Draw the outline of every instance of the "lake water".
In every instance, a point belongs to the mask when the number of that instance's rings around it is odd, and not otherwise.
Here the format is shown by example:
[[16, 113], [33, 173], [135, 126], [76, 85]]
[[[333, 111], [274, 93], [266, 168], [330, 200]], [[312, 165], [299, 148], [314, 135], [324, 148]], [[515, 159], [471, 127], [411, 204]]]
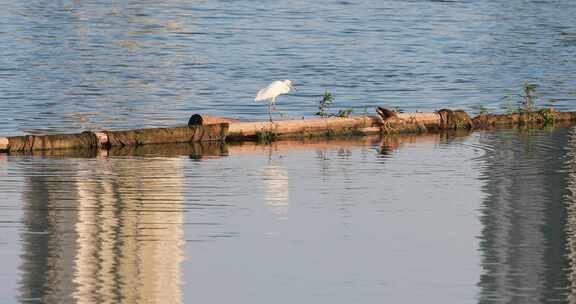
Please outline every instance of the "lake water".
[[[576, 303], [576, 211], [576, 128], [551, 128], [539, 130], [510, 130], [381, 138], [375, 137], [279, 142], [268, 145], [167, 145], [105, 151], [58, 151], [23, 155], [0, 155], [0, 303], [231, 303]], [[253, 101], [256, 91], [275, 79], [293, 79], [299, 91], [280, 98], [278, 109], [286, 117], [311, 117], [317, 110], [319, 97], [328, 89], [337, 98], [332, 110], [351, 107], [358, 113], [378, 105], [401, 108], [407, 111], [461, 108], [472, 112], [481, 105], [500, 113], [503, 97], [520, 92], [524, 81], [540, 84], [538, 105], [576, 112], [576, 17], [576, 1], [497, 0], [493, 1], [248, 1], [0, 1], [0, 136], [184, 125], [192, 112], [264, 121], [267, 107]]]
[[442, 134], [385, 138], [373, 137], [304, 142], [284, 141], [268, 145], [212, 145], [199, 154], [197, 147], [183, 145], [101, 153], [74, 151], [54, 154], [0, 156], [0, 192], [3, 196], [0, 215], [0, 302], [85, 303], [105, 302], [150, 303], [371, 303], [380, 302], [403, 303], [572, 303], [575, 253], [574, 242], [575, 221], [576, 127], [543, 130], [515, 130], [480, 132], [469, 134]]
[[449, 107], [471, 110], [480, 104], [496, 112], [500, 110], [503, 96], [520, 93], [524, 80], [540, 85], [541, 106], [551, 99], [559, 110], [575, 110], [576, 90], [576, 59], [576, 1], [506, 0], [484, 1], [379, 0], [259, 1], [91, 1], [31, 1], [0, 0], [0, 127], [4, 136], [26, 133], [67, 132], [82, 129], [115, 129], [183, 124], [193, 112], [236, 117], [247, 120], [266, 119], [266, 107], [253, 101], [258, 89], [277, 79], [293, 79], [300, 91], [279, 99], [279, 110], [289, 117], [311, 116], [316, 112], [320, 97], [327, 89], [337, 98], [332, 110], [351, 107], [361, 114], [365, 106], [385, 105], [411, 111], [425, 111]]

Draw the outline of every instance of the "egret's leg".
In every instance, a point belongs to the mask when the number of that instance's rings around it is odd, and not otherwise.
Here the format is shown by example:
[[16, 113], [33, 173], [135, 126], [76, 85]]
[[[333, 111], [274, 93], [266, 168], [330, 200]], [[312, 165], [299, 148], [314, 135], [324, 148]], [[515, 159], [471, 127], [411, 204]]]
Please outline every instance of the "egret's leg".
[[269, 104], [269, 108], [268, 113], [269, 111], [269, 120], [270, 122], [274, 121], [272, 119], [272, 110], [275, 109], [275, 98], [272, 98], [270, 103]]
[[271, 109], [271, 105], [272, 101], [271, 100], [268, 104], [268, 110], [269, 122], [272, 122]]

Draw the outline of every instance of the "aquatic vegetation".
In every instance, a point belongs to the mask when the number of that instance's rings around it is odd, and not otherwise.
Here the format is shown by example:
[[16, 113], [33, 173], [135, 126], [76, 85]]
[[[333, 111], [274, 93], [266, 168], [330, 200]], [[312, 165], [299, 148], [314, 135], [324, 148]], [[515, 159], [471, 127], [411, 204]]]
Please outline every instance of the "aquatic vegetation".
[[524, 123], [528, 123], [536, 121], [540, 121], [546, 125], [554, 124], [558, 117], [555, 111], [550, 108], [538, 108], [536, 103], [539, 98], [536, 93], [538, 85], [525, 81], [522, 89], [522, 93], [509, 96], [505, 96], [502, 108], [505, 109], [507, 115], [517, 114], [521, 115], [520, 121]]
[[328, 111], [328, 110], [330, 106], [334, 101], [334, 97], [330, 92], [326, 90], [319, 103], [319, 111], [314, 115], [317, 115], [323, 117], [329, 117], [330, 115]]
[[530, 83], [526, 80], [523, 85], [522, 92], [521, 94], [516, 94], [504, 97], [504, 102], [502, 107], [506, 112], [506, 114], [522, 114], [533, 113], [537, 111], [536, 100], [539, 98], [536, 94], [537, 84]]
[[[333, 94], [326, 90], [322, 97], [322, 98], [319, 102], [319, 111], [314, 114], [321, 117], [349, 117], [352, 112], [353, 112], [353, 108], [348, 108], [339, 110], [336, 114], [330, 113], [329, 109], [331, 105], [335, 100]], [[365, 111], [367, 114], [367, 107], [365, 107]]]
[[553, 125], [556, 121], [558, 117], [557, 118], [558, 115], [553, 110], [549, 109], [544, 109], [539, 111], [542, 116], [542, 118], [545, 126], [546, 125]]
[[265, 129], [261, 129], [260, 132], [257, 133], [257, 141], [261, 143], [270, 143], [276, 140], [277, 140], [278, 136], [277, 132], [274, 131], [276, 130]]

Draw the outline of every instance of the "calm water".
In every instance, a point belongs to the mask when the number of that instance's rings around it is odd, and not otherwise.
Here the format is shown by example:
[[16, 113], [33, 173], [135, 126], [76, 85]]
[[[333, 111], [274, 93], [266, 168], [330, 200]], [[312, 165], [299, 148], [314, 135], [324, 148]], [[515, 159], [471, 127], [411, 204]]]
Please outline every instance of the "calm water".
[[[576, 210], [576, 128], [517, 130], [380, 139], [376, 137], [306, 142], [279, 142], [272, 145], [179, 145], [105, 151], [60, 151], [31, 155], [0, 155], [0, 303], [379, 303], [576, 303]], [[294, 79], [300, 91], [279, 99], [279, 110], [289, 117], [312, 116], [325, 89], [337, 97], [333, 109], [352, 107], [359, 113], [366, 106], [385, 105], [424, 111], [447, 107], [472, 110], [479, 104], [500, 112], [501, 98], [520, 91], [523, 80], [539, 83], [540, 106], [553, 97], [558, 110], [576, 110], [576, 1], [567, 0], [423, 1], [249, 1], [0, 1], [0, 136], [89, 130], [181, 125], [195, 112], [254, 120], [266, 118], [266, 107], [252, 102], [256, 91], [274, 79]]]
[[72, 152], [68, 154], [3, 156], [0, 160], [0, 192], [3, 196], [0, 215], [0, 302], [85, 303], [106, 302], [181, 303], [422, 303], [573, 303], [572, 290], [574, 276], [576, 215], [573, 210], [576, 179], [576, 127], [550, 130], [506, 131], [453, 135], [429, 135], [380, 139], [376, 137], [332, 141], [280, 142], [270, 146], [252, 144], [205, 147], [201, 156], [198, 147], [186, 146], [130, 151], [114, 150], [109, 153]]
[[573, 74], [576, 69], [576, 2], [571, 0], [545, 1], [537, 0], [451, 1], [412, 0], [304, 1], [161, 1], [21, 1], [0, 0], [0, 127], [2, 135], [75, 131], [79, 129], [113, 129], [146, 126], [168, 126], [184, 123], [193, 111], [252, 120], [266, 118], [265, 106], [252, 102], [257, 90], [275, 79], [293, 79], [300, 89], [296, 94], [279, 99], [280, 110], [290, 117], [310, 116], [317, 111], [318, 97], [328, 89], [337, 98], [333, 108], [353, 107], [360, 113], [365, 106], [385, 105], [398, 106], [405, 110], [432, 110], [446, 107], [470, 109], [481, 104], [498, 112], [503, 96], [520, 92], [523, 81], [528, 80], [539, 84], [542, 101], [553, 98], [559, 101], [554, 105], [561, 110], [576, 110], [576, 79]]

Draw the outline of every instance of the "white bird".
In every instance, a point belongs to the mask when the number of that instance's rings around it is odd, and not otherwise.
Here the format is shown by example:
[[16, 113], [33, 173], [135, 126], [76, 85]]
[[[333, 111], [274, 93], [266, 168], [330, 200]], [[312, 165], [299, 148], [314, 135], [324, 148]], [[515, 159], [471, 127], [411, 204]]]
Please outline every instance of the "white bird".
[[269, 120], [272, 122], [272, 109], [275, 109], [275, 104], [276, 98], [280, 95], [289, 93], [291, 89], [296, 90], [293, 85], [291, 80], [285, 80], [281, 81], [275, 81], [270, 84], [266, 88], [259, 90], [255, 98], [255, 101], [260, 101], [269, 100], [268, 107]]

